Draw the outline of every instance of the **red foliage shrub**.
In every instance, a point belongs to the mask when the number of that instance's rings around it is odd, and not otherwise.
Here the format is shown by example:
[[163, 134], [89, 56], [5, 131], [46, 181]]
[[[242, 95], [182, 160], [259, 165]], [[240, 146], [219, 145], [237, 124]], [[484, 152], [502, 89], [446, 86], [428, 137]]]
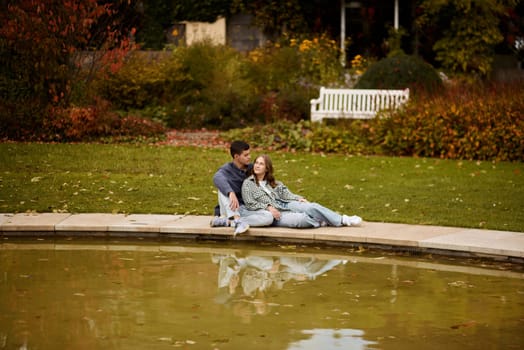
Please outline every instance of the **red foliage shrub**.
[[84, 141], [99, 140], [106, 137], [120, 138], [121, 137], [151, 137], [162, 134], [166, 131], [163, 125], [146, 119], [132, 116], [121, 117], [111, 111], [111, 107], [110, 103], [104, 100], [99, 100], [96, 105], [84, 107], [72, 107], [64, 109], [55, 108], [50, 117], [45, 120], [44, 127], [42, 134], [41, 139], [47, 141], [59, 141], [63, 142], [74, 141]]
[[437, 96], [433, 95], [420, 96], [409, 103], [404, 110], [397, 112], [388, 119], [377, 119], [377, 129], [383, 149], [387, 154], [458, 159], [501, 160], [520, 161], [524, 160], [524, 90], [521, 83], [512, 85], [500, 84], [479, 87], [467, 86], [453, 86]]

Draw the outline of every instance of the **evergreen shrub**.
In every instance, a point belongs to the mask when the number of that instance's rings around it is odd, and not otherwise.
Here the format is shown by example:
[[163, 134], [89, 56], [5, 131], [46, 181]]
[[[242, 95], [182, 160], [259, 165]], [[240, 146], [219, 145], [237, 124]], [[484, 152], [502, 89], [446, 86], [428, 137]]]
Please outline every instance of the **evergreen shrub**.
[[244, 128], [232, 129], [221, 133], [221, 137], [228, 141], [242, 139], [247, 141], [255, 148], [260, 148], [263, 150], [288, 150], [311, 151], [311, 139], [313, 130], [309, 121], [304, 121], [294, 122], [283, 120], [284, 121]]
[[441, 79], [436, 71], [432, 66], [415, 56], [403, 54], [399, 54], [394, 56], [385, 58], [371, 65], [361, 77], [355, 86], [358, 89], [401, 89], [410, 88], [410, 92], [416, 94], [422, 91], [426, 91], [435, 92], [441, 89], [443, 86]]
[[224, 46], [218, 46], [203, 42], [188, 47], [182, 46], [155, 56], [144, 52], [133, 55], [119, 71], [99, 81], [98, 90], [103, 97], [113, 102], [116, 107], [125, 111], [131, 111], [142, 116], [163, 122], [166, 126], [174, 128], [199, 128], [204, 127], [223, 128], [247, 125], [251, 120], [255, 106], [260, 97], [255, 93], [253, 85], [246, 78], [245, 58], [234, 49]]
[[254, 113], [259, 98], [247, 75], [246, 58], [237, 51], [227, 46], [215, 45], [204, 41], [188, 47], [177, 47], [173, 53], [173, 59], [180, 63], [182, 71], [189, 79], [181, 94], [173, 97], [174, 114], [168, 122], [168, 126], [180, 128], [197, 128], [201, 127], [222, 128], [244, 126], [257, 120]]
[[179, 62], [175, 60], [169, 59], [169, 55], [149, 56], [145, 53], [139, 52], [135, 52], [129, 56], [124, 65], [117, 71], [106, 76], [101, 77], [97, 82], [97, 89], [100, 95], [104, 98], [111, 101], [115, 107], [125, 110], [138, 109], [142, 109], [149, 106], [161, 105], [172, 99], [181, 88], [187, 84], [190, 80], [189, 76], [183, 72]]

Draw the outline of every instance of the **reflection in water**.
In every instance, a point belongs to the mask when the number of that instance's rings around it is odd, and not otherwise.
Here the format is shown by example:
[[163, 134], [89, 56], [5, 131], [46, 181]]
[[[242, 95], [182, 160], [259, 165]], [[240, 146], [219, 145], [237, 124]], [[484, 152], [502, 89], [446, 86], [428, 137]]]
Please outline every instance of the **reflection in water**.
[[248, 256], [244, 258], [238, 258], [234, 255], [226, 255], [222, 256], [213, 256], [212, 261], [219, 265], [218, 280], [218, 288], [227, 288], [227, 292], [232, 295], [236, 292], [239, 285], [241, 286], [242, 292], [245, 296], [252, 296], [259, 295], [273, 287], [278, 289], [282, 289], [283, 285], [290, 280], [300, 281], [313, 280], [318, 276], [323, 274], [340, 264], [346, 264], [348, 260], [320, 260], [315, 257], [290, 257], [286, 256], [274, 257]]
[[0, 349], [170, 349], [174, 347], [198, 349], [353, 349], [440, 349], [445, 343], [447, 350], [488, 348], [497, 349], [522, 348], [524, 341], [524, 275], [521, 269], [506, 272], [504, 264], [493, 268], [467, 265], [464, 260], [456, 264], [424, 260], [340, 252], [327, 249], [285, 249], [264, 247], [263, 251], [250, 246], [249, 255], [228, 245], [213, 244], [110, 244], [106, 241], [88, 244], [65, 242], [47, 244], [11, 243], [0, 244]]
[[378, 343], [363, 339], [364, 332], [360, 330], [348, 329], [340, 329], [336, 330], [332, 329], [313, 329], [301, 331], [310, 338], [291, 343], [287, 350], [326, 349], [347, 349], [355, 350], [368, 349], [369, 345], [377, 344]]
[[218, 292], [215, 302], [222, 304], [230, 303], [232, 297], [236, 296], [232, 312], [240, 318], [243, 323], [251, 323], [253, 314], [266, 316], [271, 310], [271, 306], [281, 306], [267, 300], [267, 293], [273, 290], [282, 290], [286, 282], [293, 281], [302, 282], [315, 279], [340, 264], [346, 264], [347, 260], [334, 259], [330, 260], [321, 260], [313, 256], [309, 257], [282, 256], [278, 257], [268, 256], [257, 256], [251, 255], [244, 257], [238, 257], [234, 254], [226, 255], [212, 255], [212, 262], [219, 265], [218, 276]]

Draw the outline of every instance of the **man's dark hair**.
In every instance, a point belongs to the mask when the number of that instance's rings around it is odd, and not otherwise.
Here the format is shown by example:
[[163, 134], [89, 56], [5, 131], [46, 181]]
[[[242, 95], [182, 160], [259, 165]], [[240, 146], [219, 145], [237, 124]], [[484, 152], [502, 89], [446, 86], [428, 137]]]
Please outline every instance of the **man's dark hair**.
[[243, 141], [240, 141], [236, 140], [238, 141], [233, 141], [230, 146], [230, 152], [232, 157], [234, 158], [235, 155], [241, 155], [242, 153], [250, 148], [249, 144]]

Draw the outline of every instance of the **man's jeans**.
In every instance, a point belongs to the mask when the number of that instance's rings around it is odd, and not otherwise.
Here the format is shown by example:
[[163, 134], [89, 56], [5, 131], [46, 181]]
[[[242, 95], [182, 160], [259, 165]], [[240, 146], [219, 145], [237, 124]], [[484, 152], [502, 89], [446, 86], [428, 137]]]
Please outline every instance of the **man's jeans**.
[[231, 210], [229, 197], [224, 195], [218, 190], [218, 200], [220, 208], [220, 215], [227, 218], [231, 218], [235, 216], [240, 216], [244, 222], [248, 224], [253, 227], [257, 227], [270, 226], [273, 222], [274, 218], [270, 212], [266, 210], [256, 210], [254, 211], [246, 209], [244, 205], [241, 205], [239, 209], [236, 211]]

